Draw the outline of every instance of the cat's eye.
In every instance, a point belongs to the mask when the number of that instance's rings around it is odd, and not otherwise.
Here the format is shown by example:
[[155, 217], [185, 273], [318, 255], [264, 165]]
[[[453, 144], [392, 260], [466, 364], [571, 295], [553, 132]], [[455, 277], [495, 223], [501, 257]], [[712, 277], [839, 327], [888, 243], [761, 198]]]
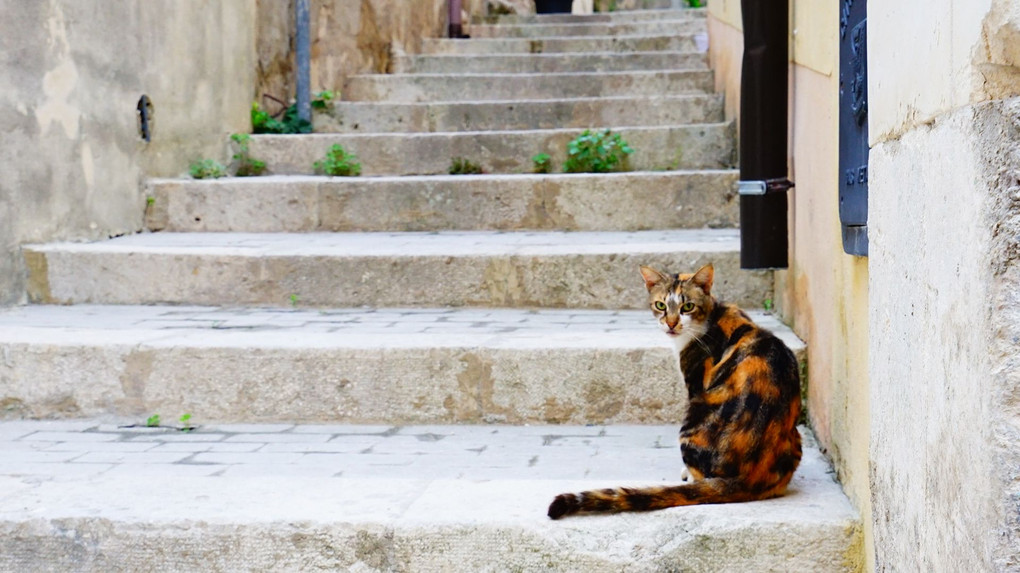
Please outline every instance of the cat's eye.
[[654, 304], [654, 308], [659, 311], [665, 311], [667, 307], [665, 303], [661, 301], [656, 301]]
[[681, 312], [685, 313], [689, 313], [693, 311], [695, 307], [694, 303], [690, 302], [687, 302], [681, 306]]

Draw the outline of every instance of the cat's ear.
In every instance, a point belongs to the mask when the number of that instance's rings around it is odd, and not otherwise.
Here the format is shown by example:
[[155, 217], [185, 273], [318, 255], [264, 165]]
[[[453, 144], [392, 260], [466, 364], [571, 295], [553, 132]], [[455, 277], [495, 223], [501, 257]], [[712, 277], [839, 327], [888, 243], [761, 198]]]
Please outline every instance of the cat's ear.
[[647, 266], [641, 266], [640, 269], [641, 274], [644, 279], [647, 289], [651, 289], [658, 284], [667, 280], [671, 277], [659, 271]]
[[700, 288], [706, 295], [710, 295], [714, 277], [714, 269], [713, 264], [709, 263], [698, 270], [690, 279], [692, 283]]

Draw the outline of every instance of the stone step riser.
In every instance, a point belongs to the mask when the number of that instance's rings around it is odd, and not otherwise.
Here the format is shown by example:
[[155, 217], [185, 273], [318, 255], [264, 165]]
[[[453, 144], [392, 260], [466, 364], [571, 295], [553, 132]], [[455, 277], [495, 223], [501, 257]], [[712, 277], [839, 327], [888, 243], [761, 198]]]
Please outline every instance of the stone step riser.
[[575, 24], [539, 23], [518, 25], [510, 24], [500, 24], [494, 25], [480, 24], [472, 25], [469, 30], [472, 38], [545, 38], [591, 36], [661, 35], [670, 34], [693, 34], [705, 31], [705, 21], [701, 19], [681, 19], [679, 20], [655, 20], [625, 23], [583, 23]]
[[737, 227], [739, 216], [735, 190], [736, 172], [633, 173], [608, 176], [586, 175], [487, 177], [365, 178], [273, 178], [208, 181], [166, 180], [150, 182], [147, 194], [154, 199], [145, 219], [149, 229], [186, 232], [425, 231], [450, 230], [532, 230], [629, 231], [648, 229]]
[[[206, 422], [383, 423], [393, 425], [451, 423], [571, 424], [673, 423], [682, 418], [686, 403], [673, 346], [659, 330], [650, 312], [384, 310], [319, 312], [297, 309], [244, 310], [197, 307], [100, 307], [38, 308], [19, 311], [5, 321], [0, 313], [0, 351], [5, 358], [0, 394], [5, 397], [5, 415], [36, 418], [109, 415], [143, 420], [153, 413], [163, 413], [168, 424], [183, 412], [197, 413]], [[763, 327], [775, 329], [802, 361], [805, 346], [773, 318], [758, 314], [754, 317]], [[18, 326], [18, 314], [31, 317]]]
[[397, 73], [438, 74], [467, 73], [503, 73], [526, 74], [551, 73], [616, 72], [657, 70], [675, 70], [708, 69], [707, 54], [696, 52], [644, 52], [640, 53], [570, 54], [529, 54], [458, 56], [454, 55], [438, 56], [402, 56], [395, 59], [393, 69]]
[[[277, 174], [313, 174], [313, 163], [322, 160], [333, 144], [341, 144], [347, 152], [355, 154], [362, 167], [362, 176], [447, 174], [454, 158], [465, 158], [481, 166], [486, 173], [530, 173], [534, 167], [532, 158], [539, 153], [550, 154], [553, 170], [561, 171], [566, 158], [567, 144], [581, 134], [581, 129], [524, 131], [405, 134], [319, 134], [299, 137], [289, 136], [252, 136], [250, 147], [252, 156], [265, 161], [270, 172]], [[729, 169], [734, 163], [734, 124], [707, 124], [668, 128], [629, 128], [616, 131], [635, 151], [626, 159], [630, 170], [695, 169]]]
[[[108, 415], [133, 416], [142, 421], [153, 412], [200, 412], [204, 421], [243, 422], [432, 424], [437, 423], [670, 423], [680, 419], [686, 406], [671, 348], [582, 349], [554, 348], [525, 351], [477, 348], [278, 349], [181, 347], [172, 349], [147, 346], [55, 346], [44, 350], [32, 345], [0, 344], [12, 375], [2, 384], [6, 402], [18, 404], [18, 415], [35, 418]], [[88, 383], [60, 376], [60, 372], [87, 372]], [[130, 380], [131, 395], [124, 393], [125, 380]]]
[[[490, 245], [485, 238], [400, 236], [398, 241], [384, 236], [332, 237], [301, 235], [300, 248], [293, 247], [294, 239], [239, 235], [215, 248], [207, 246], [206, 235], [188, 234], [190, 242], [203, 241], [200, 247], [136, 248], [118, 243], [67, 247], [60, 245], [24, 247], [29, 274], [29, 297], [32, 302], [64, 304], [121, 304], [284, 305], [293, 298], [313, 307], [393, 306], [402, 307], [472, 306], [480, 307], [624, 309], [645, 308], [647, 293], [635, 274], [640, 265], [671, 269], [692, 269], [713, 261], [717, 276], [715, 292], [721, 297], [755, 309], [772, 296], [772, 274], [766, 271], [740, 271], [739, 252], [730, 243], [650, 244], [643, 241], [668, 239], [643, 238], [634, 247], [624, 244], [542, 247], [525, 244]], [[589, 241], [578, 233], [572, 241]], [[459, 253], [452, 246], [466, 243]], [[284, 240], [293, 242], [278, 246]]]
[[342, 98], [347, 101], [429, 102], [477, 101], [482, 100], [553, 99], [617, 96], [646, 96], [700, 94], [712, 93], [714, 88], [712, 71], [706, 70], [676, 70], [678, 71], [553, 74], [429, 74], [415, 75], [407, 74], [354, 76], [346, 82]]
[[694, 34], [680, 36], [640, 36], [553, 38], [539, 39], [479, 39], [475, 40], [425, 39], [422, 43], [422, 54], [511, 54], [580, 52], [585, 53], [651, 51], [696, 51], [698, 47]]
[[316, 113], [314, 125], [317, 133], [382, 133], [480, 131], [586, 128], [605, 126], [656, 126], [723, 122], [723, 108], [721, 95], [695, 96], [620, 98], [592, 98], [563, 100], [396, 104], [350, 102], [337, 102], [325, 112]]
[[703, 9], [687, 9], [675, 10], [667, 9], [604, 12], [589, 14], [530, 14], [506, 15], [476, 18], [473, 23], [484, 24], [505, 24], [514, 25], [535, 23], [540, 24], [562, 24], [632, 22], [638, 22], [652, 20], [704, 19], [708, 12]]

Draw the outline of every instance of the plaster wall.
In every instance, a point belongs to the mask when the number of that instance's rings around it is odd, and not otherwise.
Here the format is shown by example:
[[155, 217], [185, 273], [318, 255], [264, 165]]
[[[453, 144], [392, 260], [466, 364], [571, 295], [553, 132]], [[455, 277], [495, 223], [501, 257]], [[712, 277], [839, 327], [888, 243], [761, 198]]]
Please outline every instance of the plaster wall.
[[[141, 230], [145, 199], [140, 185], [146, 176], [173, 176], [186, 172], [190, 161], [203, 157], [225, 158], [227, 134], [251, 129], [248, 111], [254, 83], [254, 5], [252, 0], [149, 0], [142, 2], [99, 0], [0, 1], [0, 135], [0, 305], [24, 301], [24, 272], [19, 245], [31, 242], [97, 239]], [[140, 138], [136, 108], [141, 95], [146, 93], [154, 104], [155, 121], [150, 144]]]
[[[860, 568], [871, 569], [875, 553], [870, 517], [869, 453], [870, 417], [868, 381], [869, 317], [868, 290], [869, 274], [868, 259], [843, 254], [838, 209], [838, 5], [797, 0], [790, 4], [791, 23], [789, 93], [790, 177], [797, 185], [790, 193], [790, 270], [776, 273], [777, 309], [808, 346], [807, 402], [810, 421], [832, 461], [848, 496], [860, 512], [865, 526]], [[709, 5], [710, 56], [716, 73], [716, 90], [725, 94], [727, 117], [735, 117], [738, 113], [743, 42], [739, 8], [737, 0], [713, 0]]]

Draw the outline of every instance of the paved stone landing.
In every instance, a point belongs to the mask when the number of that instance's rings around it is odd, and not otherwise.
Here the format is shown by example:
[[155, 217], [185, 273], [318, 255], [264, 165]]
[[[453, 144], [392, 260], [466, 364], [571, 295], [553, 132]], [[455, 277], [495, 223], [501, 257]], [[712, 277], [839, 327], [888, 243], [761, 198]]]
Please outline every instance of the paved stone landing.
[[125, 428], [120, 425], [143, 420], [0, 423], [0, 570], [153, 571], [292, 571], [323, 570], [376, 571], [844, 571], [844, 554], [859, 538], [858, 520], [809, 436], [804, 459], [786, 497], [762, 502], [671, 509], [653, 513], [579, 517], [553, 522], [544, 513], [556, 493], [594, 487], [675, 483], [682, 469], [674, 426], [484, 426], [202, 425], [190, 433], [164, 428]]

